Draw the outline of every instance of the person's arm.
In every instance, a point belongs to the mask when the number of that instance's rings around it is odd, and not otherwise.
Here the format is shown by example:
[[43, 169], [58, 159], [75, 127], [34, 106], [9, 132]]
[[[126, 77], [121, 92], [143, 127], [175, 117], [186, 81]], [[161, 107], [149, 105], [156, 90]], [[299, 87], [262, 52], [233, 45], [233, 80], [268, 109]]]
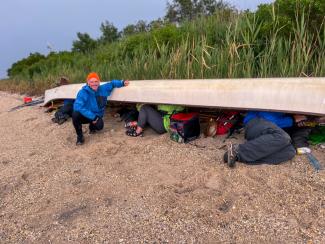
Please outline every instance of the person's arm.
[[111, 92], [114, 88], [118, 88], [129, 85], [129, 81], [128, 80], [122, 81], [124, 80], [112, 80], [112, 81], [105, 83], [107, 84], [102, 85], [102, 86], [107, 92]]
[[298, 127], [302, 127], [306, 125], [303, 123], [307, 121], [307, 116], [298, 114], [294, 114], [296, 115], [293, 115], [293, 118], [295, 123]]
[[129, 81], [127, 80], [112, 80], [111, 82], [114, 88], [119, 88], [124, 86], [128, 86], [129, 85]]
[[74, 103], [74, 110], [80, 112], [82, 115], [91, 120], [95, 120], [96, 119], [96, 115], [93, 112], [86, 108], [86, 103], [88, 96], [88, 94], [83, 90], [81, 90], [78, 94], [76, 99]]

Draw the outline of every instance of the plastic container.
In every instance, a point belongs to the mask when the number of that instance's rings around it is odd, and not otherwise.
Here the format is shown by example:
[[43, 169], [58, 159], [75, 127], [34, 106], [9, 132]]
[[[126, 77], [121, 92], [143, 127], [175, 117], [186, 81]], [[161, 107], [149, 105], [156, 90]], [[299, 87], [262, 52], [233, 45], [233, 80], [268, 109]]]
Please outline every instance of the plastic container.
[[30, 97], [25, 97], [24, 96], [23, 101], [25, 104], [28, 103], [32, 102], [32, 98]]

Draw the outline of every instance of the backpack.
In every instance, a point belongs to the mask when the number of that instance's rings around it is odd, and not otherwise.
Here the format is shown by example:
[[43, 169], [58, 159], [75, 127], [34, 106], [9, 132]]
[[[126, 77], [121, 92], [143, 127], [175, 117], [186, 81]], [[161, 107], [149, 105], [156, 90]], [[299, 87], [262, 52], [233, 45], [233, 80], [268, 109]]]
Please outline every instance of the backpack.
[[185, 143], [189, 142], [199, 137], [200, 133], [199, 113], [177, 113], [170, 116], [170, 138], [176, 142]]
[[215, 124], [216, 130], [216, 135], [220, 135], [227, 134], [232, 127], [239, 121], [240, 117], [240, 116], [239, 112], [235, 111], [224, 111], [216, 120], [216, 126]]
[[116, 112], [119, 116], [120, 117], [120, 121], [124, 121], [126, 123], [133, 121], [137, 121], [138, 119], [139, 112], [135, 109], [131, 109], [123, 107]]

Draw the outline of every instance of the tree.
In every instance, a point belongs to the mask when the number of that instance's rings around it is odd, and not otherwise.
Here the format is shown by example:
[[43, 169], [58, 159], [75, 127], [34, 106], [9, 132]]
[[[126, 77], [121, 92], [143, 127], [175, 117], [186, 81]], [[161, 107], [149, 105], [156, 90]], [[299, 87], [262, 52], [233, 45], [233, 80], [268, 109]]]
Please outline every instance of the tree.
[[148, 25], [148, 30], [152, 30], [162, 28], [164, 25], [165, 27], [165, 22], [161, 19], [159, 17], [159, 19], [151, 21]]
[[137, 33], [136, 30], [136, 26], [134, 24], [130, 24], [126, 26], [122, 31], [122, 36], [127, 36], [132, 35]]
[[127, 36], [139, 33], [147, 32], [149, 29], [149, 25], [147, 25], [146, 21], [142, 20], [139, 20], [135, 25], [133, 24], [128, 25], [122, 30], [122, 34], [123, 36]]
[[138, 32], [139, 33], [143, 32], [147, 32], [148, 30], [148, 26], [146, 22], [147, 21], [141, 20], [139, 20], [136, 24], [136, 28]]
[[178, 23], [187, 19], [187, 20], [191, 20], [193, 18], [194, 12], [194, 2], [193, 4], [192, 0], [173, 0], [173, 3], [169, 4], [171, 3], [167, 2], [167, 13], [165, 17], [169, 22], [171, 22]]
[[179, 23], [185, 20], [191, 20], [198, 16], [202, 15], [207, 16], [214, 14], [217, 10], [232, 9], [230, 5], [221, 0], [218, 1], [214, 0], [173, 0], [172, 3], [167, 2], [167, 12], [165, 18], [167, 21], [175, 23]]
[[197, 3], [198, 12], [201, 14], [208, 16], [214, 14], [217, 10], [230, 9], [231, 9], [231, 6], [227, 3], [221, 0], [222, 1], [208, 0], [202, 0]]
[[304, 22], [306, 26], [306, 30], [315, 33], [319, 32], [322, 29], [324, 29], [325, 13], [325, 0], [277, 0], [271, 4], [263, 4], [259, 6], [256, 12], [257, 17], [262, 22], [261, 34], [264, 35], [271, 31], [276, 24], [282, 28], [280, 34], [285, 35], [289, 35], [301, 20], [301, 18], [304, 18]]
[[102, 33], [102, 35], [99, 40], [102, 43], [110, 43], [116, 41], [120, 36], [120, 35], [117, 28], [111, 23], [107, 21], [105, 21], [105, 22], [101, 24], [100, 29]]
[[97, 44], [96, 40], [92, 39], [87, 33], [82, 33], [78, 32], [77, 34], [78, 40], [73, 41], [73, 46], [72, 51], [83, 52], [81, 53], [86, 53], [96, 48]]
[[37, 52], [34, 53], [30, 53], [30, 55], [26, 58], [20, 60], [12, 64], [11, 68], [7, 70], [7, 73], [9, 77], [14, 77], [12, 76], [18, 75], [23, 72], [23, 71], [28, 69], [33, 65], [47, 58], [43, 55]]

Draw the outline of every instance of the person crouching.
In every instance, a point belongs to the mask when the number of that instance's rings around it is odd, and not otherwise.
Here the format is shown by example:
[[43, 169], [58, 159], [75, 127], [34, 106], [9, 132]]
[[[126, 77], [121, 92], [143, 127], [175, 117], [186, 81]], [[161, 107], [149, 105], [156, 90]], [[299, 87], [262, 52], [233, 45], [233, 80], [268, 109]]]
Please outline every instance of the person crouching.
[[77, 134], [77, 138], [76, 145], [82, 145], [84, 142], [84, 138], [82, 130], [82, 124], [89, 124], [89, 133], [92, 134], [98, 131], [103, 129], [104, 125], [103, 118], [108, 96], [109, 96], [114, 88], [118, 88], [129, 85], [129, 80], [113, 80], [103, 85], [100, 85], [100, 79], [97, 73], [93, 72], [87, 76], [87, 85], [83, 86], [81, 90], [78, 93], [74, 104], [72, 117], [73, 125]]

